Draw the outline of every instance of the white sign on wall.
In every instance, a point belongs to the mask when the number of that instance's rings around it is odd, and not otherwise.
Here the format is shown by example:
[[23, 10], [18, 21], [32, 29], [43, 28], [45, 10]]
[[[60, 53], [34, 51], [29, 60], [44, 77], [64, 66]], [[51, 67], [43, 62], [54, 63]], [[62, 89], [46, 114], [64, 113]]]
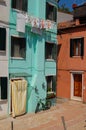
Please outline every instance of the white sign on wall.
[[25, 33], [25, 27], [26, 19], [24, 15], [23, 14], [19, 14], [18, 12], [17, 17], [17, 22], [16, 29], [18, 32], [22, 32]]

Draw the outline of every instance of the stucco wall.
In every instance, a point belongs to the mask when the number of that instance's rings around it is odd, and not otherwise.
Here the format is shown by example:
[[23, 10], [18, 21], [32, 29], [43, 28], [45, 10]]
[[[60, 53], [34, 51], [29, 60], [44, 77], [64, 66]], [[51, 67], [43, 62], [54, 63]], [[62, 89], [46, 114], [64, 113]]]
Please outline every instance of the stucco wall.
[[10, 5], [10, 0], [4, 0], [0, 1], [0, 26], [6, 28], [6, 51], [4, 51], [2, 52], [1, 50], [0, 55], [0, 76], [2, 77], [7, 76], [8, 78], [8, 53], [9, 49], [8, 51], [9, 37], [9, 26], [8, 28], [9, 19]]
[[0, 54], [0, 75], [1, 77], [6, 76], [8, 77], [8, 56], [9, 48], [8, 50], [9, 40], [9, 29], [6, 29], [6, 51], [1, 51]]
[[[9, 45], [9, 73], [22, 73], [24, 72], [32, 76], [26, 78], [28, 82], [29, 86], [28, 84], [27, 101], [27, 112], [34, 112], [38, 101], [40, 100], [38, 99], [42, 99], [45, 101], [47, 93], [46, 81], [46, 77], [44, 76], [52, 75], [56, 75], [56, 62], [54, 61], [45, 61], [45, 41], [48, 40], [52, 41], [56, 43], [56, 33], [54, 33], [48, 31], [47, 36], [46, 33], [47, 32], [46, 30], [42, 30], [42, 35], [40, 35], [36, 32], [32, 32], [32, 26], [28, 24], [29, 25], [25, 25], [26, 28], [25, 33], [16, 32], [18, 31], [16, 29], [17, 13], [21, 13], [22, 15], [22, 11], [19, 11], [15, 9], [11, 9], [10, 16], [10, 28], [11, 26], [10, 33], [10, 45], [11, 43], [11, 37], [12, 35], [17, 36], [21, 36], [26, 37], [26, 58], [24, 59], [14, 59], [10, 58], [11, 52], [11, 48]], [[44, 0], [31, 0], [29, 1], [28, 2], [28, 12], [27, 10], [28, 15], [30, 15], [39, 18], [45, 19], [45, 15], [46, 1]], [[58, 30], [56, 29], [55, 29], [55, 32]], [[50, 34], [50, 38], [49, 36]]]
[[4, 1], [0, 1], [0, 21], [9, 22], [9, 18], [10, 6], [10, 0], [2, 0]]
[[[57, 64], [58, 62], [57, 70], [58, 68], [57, 87], [57, 96], [67, 98], [71, 98], [71, 73], [69, 72], [74, 71], [82, 71], [84, 72], [83, 77], [83, 84], [82, 88], [83, 93], [82, 96], [83, 94], [82, 100], [85, 101], [86, 101], [86, 52], [85, 50], [86, 46], [85, 41], [86, 43], [86, 28], [84, 27], [80, 27], [79, 29], [79, 27], [74, 29], [73, 28], [68, 31], [67, 30], [65, 34], [58, 35], [58, 45], [60, 45], [60, 49], [58, 53]], [[84, 55], [83, 57], [79, 56], [74, 57], [70, 57], [70, 39], [72, 38], [76, 38], [78, 37], [84, 37]]]

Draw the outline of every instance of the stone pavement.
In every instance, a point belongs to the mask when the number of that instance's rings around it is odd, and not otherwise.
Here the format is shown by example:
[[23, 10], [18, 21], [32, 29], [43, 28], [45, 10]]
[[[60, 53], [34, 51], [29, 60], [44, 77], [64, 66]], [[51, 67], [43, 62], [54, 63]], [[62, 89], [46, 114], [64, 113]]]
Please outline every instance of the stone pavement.
[[0, 101], [0, 117], [3, 116], [5, 116], [7, 113], [7, 100], [3, 101]]
[[[28, 114], [18, 117], [15, 118], [9, 117], [2, 119], [0, 119], [0, 130], [81, 130], [86, 130], [86, 121], [85, 123], [86, 117], [86, 104], [84, 104], [81, 102], [73, 101], [71, 100], [63, 102], [58, 100], [56, 105], [52, 107], [48, 110], [39, 112], [35, 114], [36, 113], [32, 113]], [[12, 129], [11, 124], [12, 120], [13, 122], [13, 129]], [[64, 127], [65, 124], [65, 129]], [[65, 120], [62, 120], [63, 119]]]

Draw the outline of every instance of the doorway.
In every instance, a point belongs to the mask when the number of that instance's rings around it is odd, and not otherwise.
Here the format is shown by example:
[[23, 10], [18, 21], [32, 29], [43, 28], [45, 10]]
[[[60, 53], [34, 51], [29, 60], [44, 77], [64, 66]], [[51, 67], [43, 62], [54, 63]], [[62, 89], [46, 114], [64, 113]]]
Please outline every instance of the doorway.
[[82, 75], [80, 74], [74, 74], [74, 96], [81, 97], [82, 97]]
[[75, 73], [73, 74], [72, 75], [72, 84], [71, 97], [72, 99], [81, 101], [82, 99], [82, 74], [79, 74]]
[[1, 77], [0, 80], [0, 99], [2, 100], [7, 99], [7, 77]]
[[11, 84], [10, 83], [11, 89], [11, 102], [10, 106], [12, 115], [14, 117], [19, 116], [26, 113], [26, 107], [27, 93], [27, 81], [25, 79], [21, 78], [15, 78], [10, 80], [12, 81], [10, 82]]
[[0, 77], [0, 114], [1, 116], [6, 115], [7, 115], [8, 103], [7, 99], [8, 85], [8, 81], [7, 77]]

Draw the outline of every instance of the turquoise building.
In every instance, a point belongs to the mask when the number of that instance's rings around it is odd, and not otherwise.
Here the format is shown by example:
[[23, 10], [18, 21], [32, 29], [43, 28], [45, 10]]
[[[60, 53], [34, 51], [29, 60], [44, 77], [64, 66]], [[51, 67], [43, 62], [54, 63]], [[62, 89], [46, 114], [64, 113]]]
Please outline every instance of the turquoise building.
[[46, 100], [50, 100], [52, 105], [55, 103], [56, 87], [56, 63], [57, 33], [57, 25], [56, 20], [57, 22], [57, 1], [55, 0], [22, 0], [20, 3], [20, 0], [11, 0], [10, 16], [10, 20], [9, 41], [9, 68], [9, 97], [9, 113], [11, 113], [12, 109], [12, 99], [13, 101], [12, 94], [11, 83], [14, 81], [18, 81], [19, 79], [24, 80], [27, 82], [26, 96], [26, 112], [35, 112], [37, 105], [37, 104], [41, 99], [44, 104]]

